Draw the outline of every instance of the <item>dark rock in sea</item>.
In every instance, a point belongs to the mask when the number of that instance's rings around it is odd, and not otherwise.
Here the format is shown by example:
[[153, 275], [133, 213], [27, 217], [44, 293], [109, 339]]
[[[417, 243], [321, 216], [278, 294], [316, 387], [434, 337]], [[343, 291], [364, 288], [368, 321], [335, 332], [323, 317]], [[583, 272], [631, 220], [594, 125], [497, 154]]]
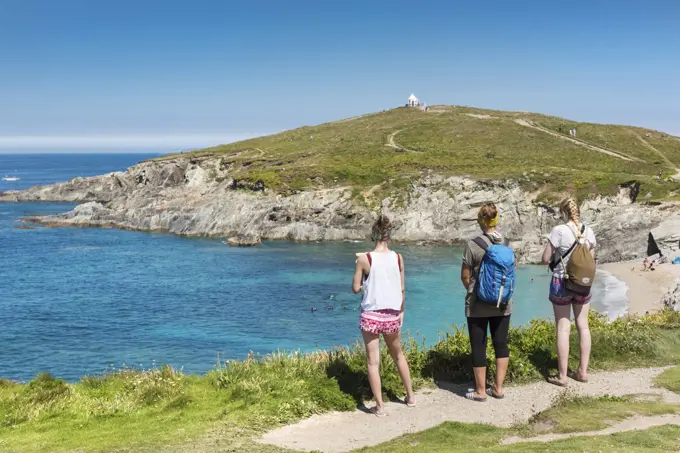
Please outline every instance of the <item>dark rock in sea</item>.
[[236, 235], [238, 236], [231, 237], [227, 239], [226, 244], [232, 246], [248, 247], [249, 246], [256, 246], [261, 244], [261, 240], [259, 236], [249, 235]]

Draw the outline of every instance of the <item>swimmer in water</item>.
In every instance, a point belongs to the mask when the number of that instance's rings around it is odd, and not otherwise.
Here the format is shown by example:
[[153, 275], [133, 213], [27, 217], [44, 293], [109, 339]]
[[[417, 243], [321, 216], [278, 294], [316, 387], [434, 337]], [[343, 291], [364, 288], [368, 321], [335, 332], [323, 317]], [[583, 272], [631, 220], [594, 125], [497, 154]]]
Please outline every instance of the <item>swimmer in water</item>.
[[311, 308], [311, 312], [316, 312], [317, 310], [317, 308], [313, 307]]
[[327, 310], [332, 311], [330, 310], [334, 310], [334, 307], [331, 305], [330, 304], [327, 308]]

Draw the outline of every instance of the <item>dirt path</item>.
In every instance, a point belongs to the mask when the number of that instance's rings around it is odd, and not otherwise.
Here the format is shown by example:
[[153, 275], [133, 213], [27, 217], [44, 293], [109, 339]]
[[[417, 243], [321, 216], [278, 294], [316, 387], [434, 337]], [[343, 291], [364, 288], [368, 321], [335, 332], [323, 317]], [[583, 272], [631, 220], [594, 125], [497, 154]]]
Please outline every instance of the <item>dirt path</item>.
[[568, 390], [556, 387], [544, 381], [506, 389], [506, 399], [479, 403], [466, 400], [460, 394], [467, 390], [467, 386], [445, 386], [432, 390], [425, 390], [418, 393], [418, 406], [411, 409], [400, 403], [387, 403], [388, 417], [378, 418], [360, 410], [344, 413], [331, 413], [312, 417], [294, 425], [285, 426], [265, 434], [259, 442], [300, 450], [339, 453], [388, 441], [405, 434], [421, 431], [438, 425], [447, 420], [468, 423], [487, 423], [502, 427], [509, 427], [517, 423], [525, 423], [535, 414], [549, 408], [557, 396], [566, 391], [576, 395], [588, 396], [644, 394], [660, 394], [665, 401], [680, 404], [680, 395], [653, 386], [653, 379], [665, 369], [651, 368], [592, 374], [589, 384], [582, 384], [572, 381]]
[[634, 134], [639, 141], [648, 149], [654, 152], [661, 157], [664, 162], [669, 166], [674, 168], [674, 164], [660, 151], [645, 140], [644, 139], [644, 138], [637, 134]]
[[394, 132], [388, 136], [388, 141], [385, 145], [393, 148], [399, 151], [406, 152], [412, 152], [416, 153], [420, 151], [407, 149], [399, 145], [394, 141], [394, 137], [404, 129], [402, 129]]
[[627, 161], [632, 161], [645, 162], [641, 159], [628, 157], [621, 153], [599, 147], [574, 138], [568, 137], [537, 125], [527, 120], [521, 119], [515, 119], [516, 123], [522, 126], [532, 128], [548, 134], [561, 139], [569, 141], [579, 146], [614, 157]]
[[665, 414], [667, 415], [649, 416], [635, 416], [617, 423], [605, 429], [598, 431], [582, 432], [562, 434], [548, 434], [530, 438], [512, 437], [505, 439], [500, 443], [504, 445], [529, 442], [549, 442], [567, 439], [577, 437], [588, 437], [608, 435], [617, 433], [641, 430], [646, 430], [655, 427], [667, 425], [680, 425], [680, 415], [676, 414]]
[[508, 437], [500, 443], [504, 445], [526, 442], [552, 442], [558, 440], [570, 439], [574, 437], [582, 437], [607, 436], [611, 434], [622, 433], [630, 431], [641, 431], [659, 426], [670, 425], [680, 425], [680, 415], [676, 414], [667, 414], [665, 415], [641, 416], [632, 417], [614, 424], [608, 428], [603, 429], [599, 431], [590, 431], [582, 433], [554, 434], [545, 434], [541, 436], [531, 437]]

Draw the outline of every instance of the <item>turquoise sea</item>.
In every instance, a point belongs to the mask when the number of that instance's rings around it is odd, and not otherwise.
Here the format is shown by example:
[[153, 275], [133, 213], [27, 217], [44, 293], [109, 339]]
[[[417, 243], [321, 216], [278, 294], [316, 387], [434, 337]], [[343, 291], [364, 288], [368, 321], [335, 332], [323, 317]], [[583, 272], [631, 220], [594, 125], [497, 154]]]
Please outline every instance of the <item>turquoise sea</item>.
[[[27, 380], [44, 371], [69, 380], [123, 366], [148, 367], [166, 362], [187, 372], [205, 372], [213, 367], [219, 355], [223, 359], [240, 359], [250, 352], [267, 353], [277, 349], [308, 351], [353, 343], [360, 337], [358, 329], [359, 297], [350, 293], [355, 252], [369, 250], [370, 243], [325, 243], [301, 244], [274, 241], [252, 249], [228, 248], [218, 239], [187, 239], [169, 235], [101, 229], [52, 228], [18, 229], [17, 219], [28, 214], [56, 213], [68, 210], [74, 205], [53, 203], [0, 203], [0, 377]], [[464, 321], [463, 289], [459, 279], [461, 249], [447, 246], [422, 247], [397, 244], [393, 247], [404, 255], [407, 268], [407, 308], [404, 328], [429, 344]], [[4, 191], [120, 170], [151, 156], [139, 155], [0, 155], [0, 176], [16, 176], [19, 181], [0, 181], [0, 191]], [[545, 267], [526, 266], [519, 268], [513, 324], [524, 324], [534, 317], [551, 317], [552, 309], [547, 297], [549, 275]], [[605, 275], [595, 288], [594, 307], [617, 315], [625, 306], [619, 282]]]

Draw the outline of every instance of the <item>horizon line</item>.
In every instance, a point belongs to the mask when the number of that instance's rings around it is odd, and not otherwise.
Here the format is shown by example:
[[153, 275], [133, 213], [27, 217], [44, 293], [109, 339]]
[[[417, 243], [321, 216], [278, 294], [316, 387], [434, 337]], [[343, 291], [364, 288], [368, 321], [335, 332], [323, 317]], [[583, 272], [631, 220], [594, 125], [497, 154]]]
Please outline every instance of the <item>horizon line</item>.
[[232, 143], [258, 137], [264, 135], [253, 133], [239, 133], [235, 134], [189, 134], [167, 135], [46, 135], [14, 135], [0, 136], [0, 149], [13, 148], [107, 148], [114, 149], [130, 147], [142, 147], [180, 149], [193, 149]]

